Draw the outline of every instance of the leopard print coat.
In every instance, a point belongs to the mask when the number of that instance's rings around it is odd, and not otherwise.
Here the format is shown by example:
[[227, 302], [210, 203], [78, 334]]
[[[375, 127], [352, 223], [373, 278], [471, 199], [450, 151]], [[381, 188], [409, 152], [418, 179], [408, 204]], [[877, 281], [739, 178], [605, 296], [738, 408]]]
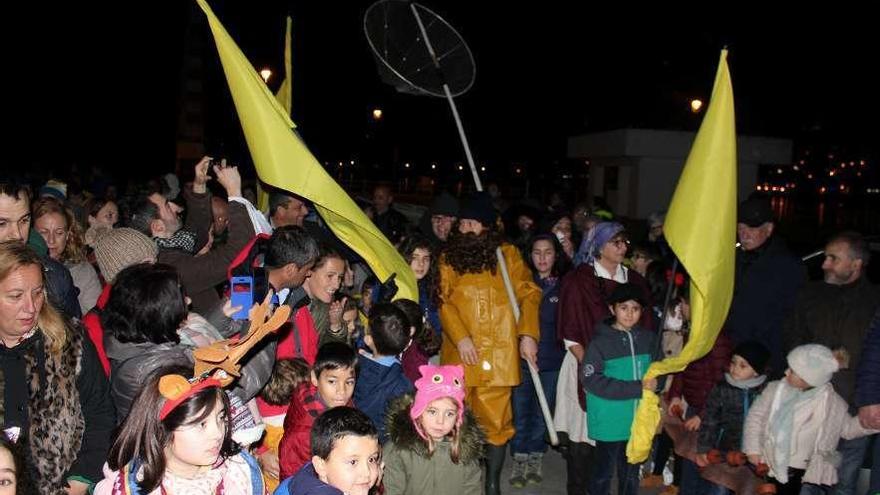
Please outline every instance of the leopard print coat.
[[[69, 341], [60, 354], [51, 354], [47, 341], [39, 332], [34, 343], [28, 347], [24, 354], [26, 376], [29, 377], [28, 416], [29, 423], [27, 432], [22, 432], [20, 442], [38, 492], [42, 494], [64, 494], [67, 485], [66, 474], [77, 458], [82, 442], [85, 426], [77, 384], [77, 378], [82, 369], [83, 337], [81, 332], [69, 331]], [[0, 372], [0, 398], [4, 397], [5, 381]], [[0, 404], [0, 424], [3, 424], [4, 410]]]

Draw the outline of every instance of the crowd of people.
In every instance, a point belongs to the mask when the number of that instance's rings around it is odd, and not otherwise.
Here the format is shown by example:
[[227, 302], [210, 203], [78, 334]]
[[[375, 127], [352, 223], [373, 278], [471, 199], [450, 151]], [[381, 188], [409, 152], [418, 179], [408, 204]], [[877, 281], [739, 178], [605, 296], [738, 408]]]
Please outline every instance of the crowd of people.
[[[766, 198], [751, 197], [739, 205], [734, 295], [728, 317], [710, 353], [675, 375], [644, 379], [650, 363], [678, 354], [687, 343], [690, 315], [688, 275], [663, 237], [663, 213], [651, 215], [646, 225], [615, 218], [610, 209], [583, 204], [505, 202], [495, 188], [459, 198], [442, 191], [417, 219], [395, 207], [393, 186], [376, 185], [366, 213], [411, 267], [418, 285], [418, 300], [398, 299], [393, 281], [379, 280], [352, 247], [340, 241], [305, 199], [285, 190], [268, 189], [267, 211], [257, 209], [254, 189], [243, 185], [238, 169], [205, 157], [180, 177], [170, 173], [120, 193], [106, 181], [85, 188], [80, 181], [35, 183], [0, 175], [0, 482], [0, 493], [129, 494], [499, 494], [505, 484], [515, 489], [542, 484], [548, 427], [560, 435], [569, 495], [600, 494], [636, 494], [640, 487], [664, 487], [664, 494], [753, 493], [757, 484], [772, 484], [783, 494], [855, 494], [860, 468], [874, 458], [870, 494], [880, 489], [880, 289], [866, 278], [869, 244], [855, 231], [838, 232], [825, 243], [822, 281], [808, 281], [804, 264], [786, 248]], [[202, 368], [205, 350], [238, 341], [260, 324], [255, 307], [263, 302], [282, 319], [279, 329], [237, 360], [235, 378]], [[663, 420], [648, 464], [629, 464], [626, 453], [634, 412], [644, 389], [660, 393]], [[725, 466], [718, 458], [742, 452], [743, 466]], [[552, 417], [545, 421], [536, 389], [541, 389]], [[510, 457], [510, 478], [500, 479]]]

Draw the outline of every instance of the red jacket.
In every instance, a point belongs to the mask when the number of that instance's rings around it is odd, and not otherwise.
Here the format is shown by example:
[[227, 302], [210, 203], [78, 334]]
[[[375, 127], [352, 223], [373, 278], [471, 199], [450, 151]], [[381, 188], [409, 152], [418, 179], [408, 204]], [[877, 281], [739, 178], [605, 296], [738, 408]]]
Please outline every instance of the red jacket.
[[[277, 348], [276, 355], [276, 359], [283, 359], [299, 357], [303, 358], [311, 367], [314, 363], [318, 348], [318, 336], [313, 319], [306, 305], [296, 310], [292, 319], [295, 326], [289, 320], [279, 331], [280, 339]], [[297, 341], [293, 332], [298, 329], [299, 343], [301, 347], [301, 353], [297, 353]]]
[[103, 341], [104, 334], [100, 320], [100, 313], [107, 304], [112, 286], [109, 284], [105, 284], [94, 308], [83, 317], [82, 322], [87, 331], [88, 336], [93, 343], [106, 376], [110, 375], [110, 364], [105, 351]]
[[310, 381], [300, 385], [296, 390], [288, 408], [284, 422], [284, 432], [279, 445], [280, 479], [285, 479], [296, 473], [300, 468], [311, 460], [310, 431], [315, 419], [327, 409], [325, 405], [318, 394], [317, 389]]
[[709, 394], [714, 386], [721, 380], [728, 369], [733, 349], [732, 343], [723, 331], [718, 337], [711, 351], [704, 357], [688, 365], [684, 371], [673, 375], [673, 381], [669, 393], [669, 399], [682, 398], [687, 402], [689, 409], [697, 415], [701, 415], [705, 407]]

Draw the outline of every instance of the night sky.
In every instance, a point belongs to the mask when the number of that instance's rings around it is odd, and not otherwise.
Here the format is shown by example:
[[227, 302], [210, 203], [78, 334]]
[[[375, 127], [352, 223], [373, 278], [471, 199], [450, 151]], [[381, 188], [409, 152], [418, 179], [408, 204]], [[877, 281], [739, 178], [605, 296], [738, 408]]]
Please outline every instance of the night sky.
[[[876, 165], [879, 103], [875, 73], [877, 37], [868, 12], [828, 13], [771, 16], [759, 11], [735, 11], [730, 15], [708, 15], [703, 12], [646, 11], [634, 6], [617, 12], [597, 11], [592, 3], [546, 2], [520, 3], [447, 1], [425, 3], [461, 31], [476, 58], [477, 74], [473, 90], [457, 99], [477, 160], [488, 164], [518, 161], [538, 165], [563, 158], [568, 135], [630, 126], [695, 129], [700, 120], [687, 110], [690, 97], [709, 97], [720, 49], [729, 46], [739, 133], [794, 138], [799, 149], [832, 144], [851, 156], [868, 158]], [[39, 165], [62, 168], [71, 163], [95, 163], [119, 170], [137, 168], [164, 171], [173, 167], [184, 34], [189, 16], [198, 15], [204, 34], [208, 30], [193, 1], [165, 2], [68, 3], [57, 7], [33, 2], [15, 16], [6, 16], [12, 28], [2, 34], [7, 54], [7, 113], [12, 134], [2, 163], [17, 166]], [[373, 151], [415, 162], [464, 160], [447, 104], [440, 99], [399, 94], [381, 82], [362, 30], [362, 15], [371, 2], [288, 2], [215, 0], [210, 4], [255, 65], [281, 67], [284, 17], [289, 10], [294, 18], [294, 119], [307, 143], [321, 161], [347, 160]], [[212, 152], [246, 160], [237, 123], [211, 38], [205, 53], [208, 105], [207, 142]], [[368, 114], [378, 105], [387, 116], [377, 129]]]

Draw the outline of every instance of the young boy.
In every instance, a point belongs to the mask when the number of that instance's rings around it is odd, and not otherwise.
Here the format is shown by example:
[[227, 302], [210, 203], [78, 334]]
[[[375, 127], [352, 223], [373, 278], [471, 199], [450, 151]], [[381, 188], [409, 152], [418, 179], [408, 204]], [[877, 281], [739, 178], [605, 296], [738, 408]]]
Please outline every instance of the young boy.
[[770, 468], [769, 475], [777, 486], [777, 495], [800, 494], [802, 484], [832, 486], [837, 483], [837, 468], [840, 458], [837, 448], [840, 438], [851, 439], [877, 432], [863, 428], [857, 418], [849, 416], [847, 403], [837, 394], [830, 382], [840, 363], [829, 348], [816, 344], [807, 344], [795, 348], [787, 355], [788, 369], [783, 380], [770, 382], [751, 408], [745, 422], [743, 448], [751, 463], [765, 462]]
[[369, 416], [379, 431], [380, 442], [385, 442], [385, 414], [388, 403], [394, 398], [414, 390], [413, 385], [405, 375], [399, 357], [410, 343], [412, 329], [405, 313], [390, 303], [380, 303], [373, 306], [370, 313], [368, 327], [363, 341], [370, 352], [360, 350], [362, 357], [357, 384], [354, 393], [354, 402], [358, 409]]
[[657, 390], [657, 379], [641, 380], [651, 362], [662, 358], [662, 352], [656, 344], [657, 335], [638, 326], [644, 305], [642, 292], [632, 284], [621, 284], [616, 287], [607, 301], [612, 317], [599, 325], [593, 338], [588, 347], [581, 369], [581, 376], [587, 397], [587, 418], [589, 437], [596, 440], [595, 459], [589, 491], [591, 495], [606, 495], [610, 493], [610, 486], [616, 465], [619, 485], [617, 493], [621, 495], [636, 495], [639, 487], [639, 466], [627, 464], [626, 447], [638, 399], [642, 397], [642, 388]]
[[284, 480], [274, 494], [280, 495], [367, 495], [381, 477], [383, 468], [378, 440], [377, 431], [369, 418], [358, 410], [347, 407], [337, 407], [324, 413], [315, 421], [311, 431], [310, 439], [312, 456], [310, 462], [306, 464], [291, 478]]
[[309, 432], [315, 419], [326, 410], [336, 407], [350, 405], [355, 386], [358, 359], [352, 348], [343, 343], [333, 342], [324, 345], [319, 349], [310, 376], [310, 381], [301, 384], [296, 390], [288, 408], [284, 421], [284, 431], [278, 449], [280, 465], [280, 479], [284, 479], [296, 473], [310, 459], [309, 444]]
[[[712, 448], [724, 451], [738, 451], [742, 449], [743, 432], [744, 422], [750, 408], [762, 390], [767, 378], [765, 373], [771, 354], [762, 344], [756, 341], [744, 341], [735, 348], [723, 380], [715, 385], [710, 392], [702, 416], [696, 447], [696, 464], [701, 468], [709, 464], [707, 454]], [[695, 478], [690, 486], [694, 493], [719, 494], [727, 494], [727, 489], [700, 477], [699, 471], [694, 469], [692, 474]]]

